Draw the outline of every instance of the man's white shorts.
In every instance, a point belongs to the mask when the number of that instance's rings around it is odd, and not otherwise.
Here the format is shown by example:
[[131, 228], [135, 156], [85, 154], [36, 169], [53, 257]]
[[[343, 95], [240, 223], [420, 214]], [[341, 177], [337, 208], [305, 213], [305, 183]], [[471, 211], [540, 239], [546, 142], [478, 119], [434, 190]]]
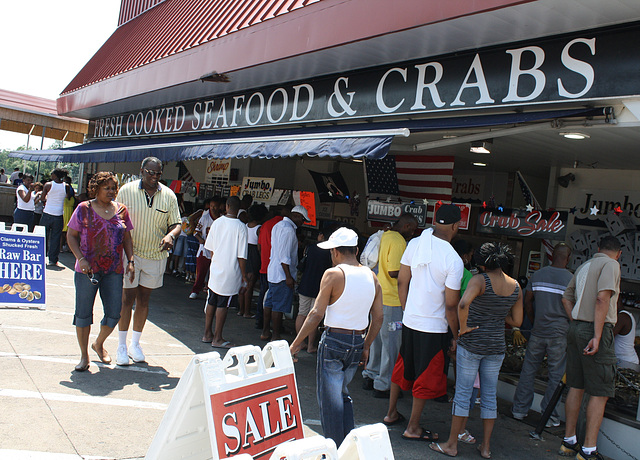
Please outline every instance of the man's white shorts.
[[155, 289], [163, 286], [163, 280], [167, 262], [166, 258], [159, 260], [155, 260], [147, 259], [134, 255], [135, 271], [134, 281], [130, 282], [126, 272], [127, 260], [124, 258], [125, 273], [124, 278], [124, 289], [136, 288], [139, 285], [151, 289]]

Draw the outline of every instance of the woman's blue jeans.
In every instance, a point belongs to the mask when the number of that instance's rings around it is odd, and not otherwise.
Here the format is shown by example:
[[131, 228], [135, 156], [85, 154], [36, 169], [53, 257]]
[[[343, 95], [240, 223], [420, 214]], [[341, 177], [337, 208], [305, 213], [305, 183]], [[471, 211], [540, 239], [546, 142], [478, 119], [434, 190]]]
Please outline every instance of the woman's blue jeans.
[[473, 353], [458, 345], [456, 355], [456, 389], [452, 409], [453, 416], [469, 417], [472, 392], [476, 375], [479, 371], [480, 379], [481, 401], [481, 419], [497, 419], [497, 385], [499, 373], [505, 354], [482, 355]]
[[364, 341], [363, 336], [356, 334], [351, 335], [324, 331], [318, 349], [316, 378], [321, 421], [325, 438], [332, 438], [338, 447], [347, 435], [354, 427], [354, 418], [352, 402], [347, 387], [355, 375], [361, 358]]
[[111, 273], [106, 274], [102, 273], [95, 273], [93, 277], [99, 281], [96, 285], [92, 284], [89, 278], [86, 274], [75, 272], [74, 281], [76, 292], [76, 304], [73, 324], [78, 327], [85, 327], [90, 326], [93, 322], [93, 308], [98, 290], [103, 304], [104, 315], [100, 324], [112, 328], [114, 328], [119, 322], [122, 303], [123, 281], [123, 274]]

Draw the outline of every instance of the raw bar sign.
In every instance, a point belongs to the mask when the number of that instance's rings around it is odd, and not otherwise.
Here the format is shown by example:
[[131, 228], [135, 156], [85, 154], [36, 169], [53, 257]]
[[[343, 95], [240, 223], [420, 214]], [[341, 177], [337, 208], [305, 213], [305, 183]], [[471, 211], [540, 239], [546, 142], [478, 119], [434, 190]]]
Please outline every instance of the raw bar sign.
[[37, 226], [34, 233], [30, 233], [5, 229], [4, 224], [0, 224], [0, 276], [0, 305], [18, 305], [22, 306], [45, 305], [45, 238], [44, 227]]
[[424, 228], [426, 224], [427, 212], [427, 206], [423, 204], [412, 203], [399, 203], [383, 202], [375, 200], [369, 200], [367, 204], [367, 220], [371, 221], [386, 222], [396, 222], [402, 213], [409, 213], [414, 215], [418, 221], [418, 226]]
[[[257, 89], [245, 92], [188, 101], [90, 120], [88, 136], [95, 140], [211, 131], [366, 118], [482, 108], [531, 105], [545, 103], [587, 101], [599, 98], [610, 98], [638, 95], [636, 69], [632, 63], [640, 62], [640, 46], [624, 46], [630, 43], [640, 43], [640, 27], [583, 32], [470, 52], [429, 58], [346, 74]], [[619, 57], [624, 48], [624, 58]]]
[[214, 422], [219, 458], [225, 458], [246, 452], [256, 459], [266, 459], [279, 444], [304, 437], [303, 428], [294, 375], [289, 374], [274, 379], [224, 392], [216, 393], [210, 396], [212, 413], [214, 414]]
[[477, 224], [476, 230], [480, 233], [495, 234], [519, 237], [531, 237], [555, 240], [565, 240], [566, 226], [568, 215], [567, 211], [540, 211], [536, 210], [529, 212], [525, 210], [514, 210], [506, 209], [502, 212], [495, 210], [487, 210], [480, 213]]

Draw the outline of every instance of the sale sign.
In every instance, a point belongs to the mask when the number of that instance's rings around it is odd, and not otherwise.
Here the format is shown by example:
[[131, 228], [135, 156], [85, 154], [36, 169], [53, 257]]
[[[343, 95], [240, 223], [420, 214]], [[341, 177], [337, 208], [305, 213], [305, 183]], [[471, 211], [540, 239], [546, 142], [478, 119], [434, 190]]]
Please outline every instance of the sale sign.
[[293, 373], [277, 378], [227, 391], [222, 393], [212, 394], [210, 398], [219, 457], [223, 458], [245, 453], [249, 454], [255, 459], [268, 458], [273, 450], [281, 443], [304, 437], [301, 414]]
[[565, 211], [546, 211], [534, 210], [530, 212], [525, 210], [516, 210], [506, 209], [501, 212], [494, 210], [487, 210], [479, 214], [476, 230], [480, 233], [498, 234], [519, 237], [529, 237], [542, 238], [556, 240], [564, 240], [566, 232], [566, 224], [569, 214]]
[[[469, 226], [471, 209], [471, 204], [466, 204], [452, 203], [460, 209], [461, 214], [461, 218], [459, 226], [459, 230], [468, 230]], [[433, 222], [435, 225], [435, 216], [437, 211], [443, 203], [439, 201], [435, 203], [434, 207], [433, 216]]]

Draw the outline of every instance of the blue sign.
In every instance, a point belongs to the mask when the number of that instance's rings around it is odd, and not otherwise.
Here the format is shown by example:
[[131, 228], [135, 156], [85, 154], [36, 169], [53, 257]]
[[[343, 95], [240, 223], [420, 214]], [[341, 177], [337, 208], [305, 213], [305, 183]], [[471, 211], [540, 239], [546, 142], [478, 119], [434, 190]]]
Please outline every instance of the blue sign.
[[26, 231], [26, 226], [16, 225], [9, 229], [3, 223], [0, 227], [0, 305], [23, 306], [45, 306], [45, 234], [44, 227], [35, 227], [33, 234]]

